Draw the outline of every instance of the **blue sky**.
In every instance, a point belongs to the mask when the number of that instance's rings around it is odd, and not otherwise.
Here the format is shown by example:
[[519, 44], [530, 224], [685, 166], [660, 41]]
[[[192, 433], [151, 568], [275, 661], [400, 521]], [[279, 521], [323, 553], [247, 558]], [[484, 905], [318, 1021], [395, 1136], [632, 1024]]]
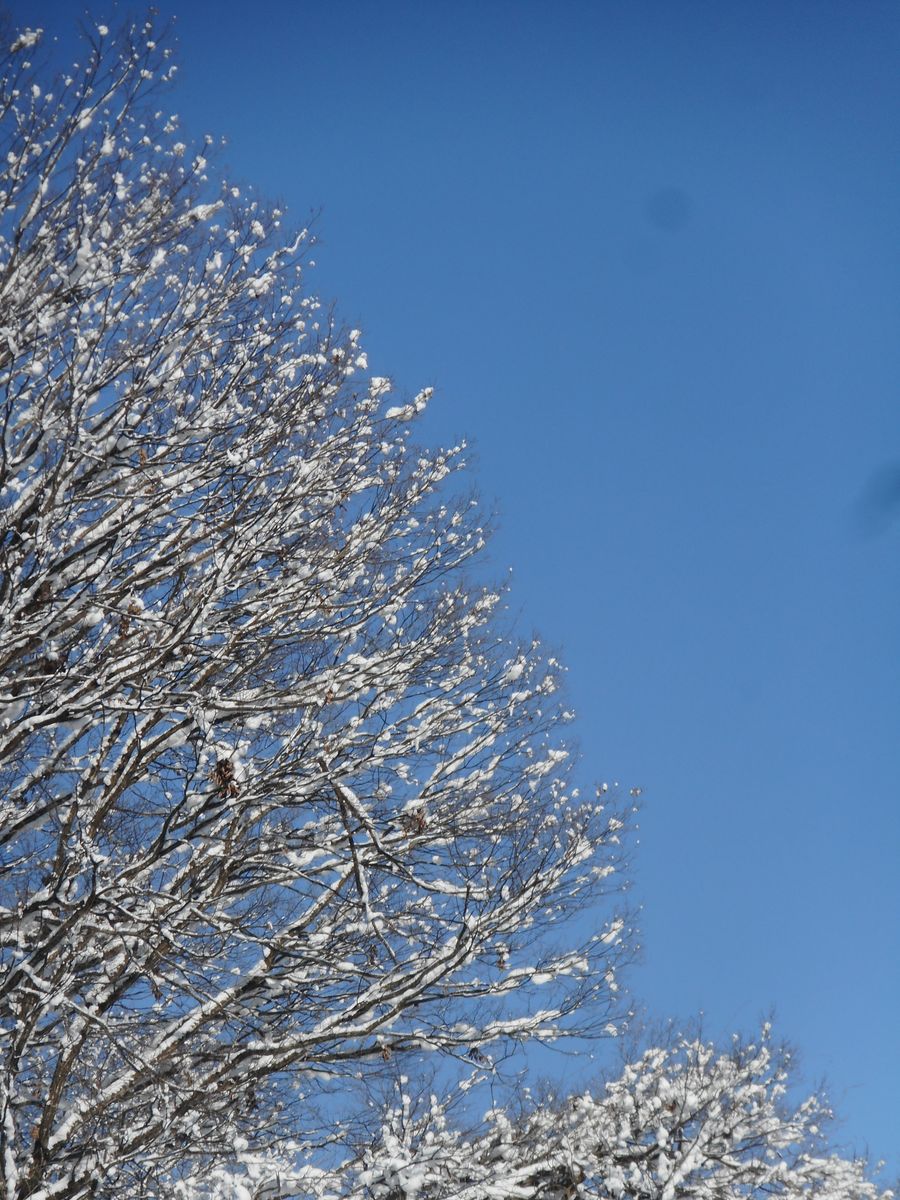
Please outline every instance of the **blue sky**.
[[[871, 499], [900, 460], [897, 382], [900, 9], [894, 3], [780, 2], [410, 3], [163, 1], [162, 13], [176, 13], [181, 76], [170, 104], [190, 134], [226, 134], [228, 173], [285, 202], [298, 223], [318, 211], [315, 288], [365, 331], [371, 367], [409, 391], [434, 383], [438, 395], [425, 430], [431, 440], [472, 437], [481, 492], [500, 514], [488, 572], [513, 571], [513, 599], [525, 631], [533, 627], [567, 659], [586, 779], [618, 779], [645, 789], [633, 898], [642, 903], [643, 959], [631, 982], [655, 1015], [689, 1018], [702, 1009], [710, 1033], [751, 1028], [774, 1005], [780, 1032], [797, 1044], [810, 1079], [826, 1076], [843, 1121], [841, 1141], [900, 1165], [896, 1115], [900, 1110], [900, 792], [898, 782], [900, 523]], [[69, 31], [79, 6], [58, 0], [19, 0], [6, 6], [15, 19]], [[116, 23], [111, 5], [89, 10]]]

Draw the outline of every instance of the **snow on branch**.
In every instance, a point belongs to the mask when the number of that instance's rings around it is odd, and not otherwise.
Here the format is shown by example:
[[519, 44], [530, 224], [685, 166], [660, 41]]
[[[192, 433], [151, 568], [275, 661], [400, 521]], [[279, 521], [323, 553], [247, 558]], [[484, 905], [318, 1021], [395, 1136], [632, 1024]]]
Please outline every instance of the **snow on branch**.
[[582, 905], [620, 886], [622, 816], [605, 798], [583, 803], [569, 783], [556, 665], [504, 632], [501, 596], [469, 582], [470, 565], [485, 543], [477, 507], [457, 482], [464, 448], [425, 450], [411, 444], [408, 423], [426, 406], [430, 389], [388, 409], [388, 381], [368, 378], [358, 333], [327, 317], [304, 283], [308, 233], [288, 234], [280, 212], [224, 183], [160, 107], [159, 87], [172, 73], [165, 43], [150, 24], [91, 33], [82, 66], [60, 80], [37, 80], [25, 55], [38, 35], [27, 30], [9, 44], [0, 91], [5, 148], [0, 213], [0, 1029], [0, 1161], [6, 1198], [168, 1194], [198, 1163], [207, 1189], [243, 1145], [244, 1168], [321, 1144], [319, 1107], [342, 1080], [355, 1087], [391, 1060], [505, 1057], [524, 1041], [604, 1028], [616, 999], [614, 968], [628, 948], [621, 920], [575, 952], [554, 935]]
[[601, 1090], [530, 1104], [515, 1117], [500, 1107], [489, 1110], [479, 1131], [466, 1135], [449, 1118], [447, 1107], [434, 1099], [417, 1111], [407, 1094], [386, 1117], [375, 1144], [361, 1150], [358, 1159], [344, 1165], [331, 1182], [338, 1195], [376, 1200], [566, 1200], [577, 1196], [602, 1200], [746, 1200], [774, 1196], [789, 1200], [889, 1200], [891, 1195], [869, 1179], [865, 1162], [828, 1152], [822, 1131], [831, 1117], [825, 1101], [816, 1094], [799, 1103], [789, 1101], [790, 1056], [771, 1047], [766, 1029], [759, 1042], [722, 1051], [699, 1041], [686, 1040], [670, 1047], [653, 1047]]

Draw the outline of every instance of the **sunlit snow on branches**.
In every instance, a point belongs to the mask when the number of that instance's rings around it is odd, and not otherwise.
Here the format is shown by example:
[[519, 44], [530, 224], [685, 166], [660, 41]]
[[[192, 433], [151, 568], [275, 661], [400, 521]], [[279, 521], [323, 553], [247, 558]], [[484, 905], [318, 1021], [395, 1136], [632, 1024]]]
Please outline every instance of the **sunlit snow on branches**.
[[290, 1143], [297, 1155], [327, 1139], [318, 1106], [342, 1078], [357, 1084], [390, 1059], [494, 1062], [528, 1041], [603, 1027], [614, 999], [612, 968], [626, 946], [621, 925], [573, 951], [545, 934], [617, 880], [618, 816], [601, 804], [578, 804], [568, 788], [556, 675], [535, 644], [508, 640], [501, 595], [469, 582], [468, 564], [485, 542], [476, 504], [455, 482], [465, 450], [415, 447], [407, 428], [431, 393], [388, 408], [389, 381], [365, 378], [359, 331], [343, 331], [304, 287], [307, 233], [282, 233], [282, 214], [216, 180], [203, 153], [189, 151], [158, 87], [172, 71], [150, 24], [114, 39], [98, 29], [80, 69], [38, 86], [24, 53], [39, 41], [35, 32], [12, 40], [1, 94], [5, 166], [0, 199], [0, 384], [4, 393], [0, 565], [0, 770], [2, 774], [2, 1158], [7, 1196], [164, 1195], [191, 1163], [233, 1159], [240, 1138], [256, 1156]]

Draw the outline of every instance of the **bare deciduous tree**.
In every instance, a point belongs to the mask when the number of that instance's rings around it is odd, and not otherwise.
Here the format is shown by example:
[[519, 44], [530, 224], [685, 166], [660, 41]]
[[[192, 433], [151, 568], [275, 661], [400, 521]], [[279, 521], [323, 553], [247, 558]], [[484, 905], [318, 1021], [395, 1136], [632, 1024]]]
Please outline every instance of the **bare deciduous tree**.
[[81, 67], [48, 87], [31, 74], [36, 31], [8, 43], [0, 94], [3, 164], [0, 222], [0, 776], [2, 780], [0, 1169], [6, 1198], [166, 1195], [191, 1165], [325, 1136], [310, 1116], [326, 1082], [383, 1068], [385, 1058], [414, 1052], [479, 1061], [519, 1041], [606, 1022], [624, 930], [614, 919], [579, 947], [554, 950], [545, 936], [586, 900], [616, 886], [622, 817], [600, 801], [580, 803], [567, 783], [556, 662], [507, 637], [498, 594], [468, 583], [465, 567], [484, 542], [474, 501], [452, 483], [464, 449], [417, 449], [408, 432], [428, 393], [389, 408], [389, 381], [368, 378], [357, 331], [342, 331], [302, 286], [304, 235], [282, 236], [280, 213], [209, 179], [205, 159], [179, 141], [176, 121], [152, 112], [170, 68], [148, 24], [113, 39], [99, 26]]

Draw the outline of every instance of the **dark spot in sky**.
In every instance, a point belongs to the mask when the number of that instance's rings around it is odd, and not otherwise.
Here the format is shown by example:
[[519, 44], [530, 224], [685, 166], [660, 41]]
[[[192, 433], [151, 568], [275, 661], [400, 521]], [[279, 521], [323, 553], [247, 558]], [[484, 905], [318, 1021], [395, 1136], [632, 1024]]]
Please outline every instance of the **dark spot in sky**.
[[861, 532], [869, 535], [883, 533], [900, 515], [900, 464], [893, 461], [872, 472], [856, 502], [856, 521]]
[[657, 228], [669, 233], [677, 232], [686, 227], [691, 217], [691, 205], [688, 196], [679, 188], [662, 188], [653, 192], [648, 198], [645, 205], [645, 211], [648, 221]]

